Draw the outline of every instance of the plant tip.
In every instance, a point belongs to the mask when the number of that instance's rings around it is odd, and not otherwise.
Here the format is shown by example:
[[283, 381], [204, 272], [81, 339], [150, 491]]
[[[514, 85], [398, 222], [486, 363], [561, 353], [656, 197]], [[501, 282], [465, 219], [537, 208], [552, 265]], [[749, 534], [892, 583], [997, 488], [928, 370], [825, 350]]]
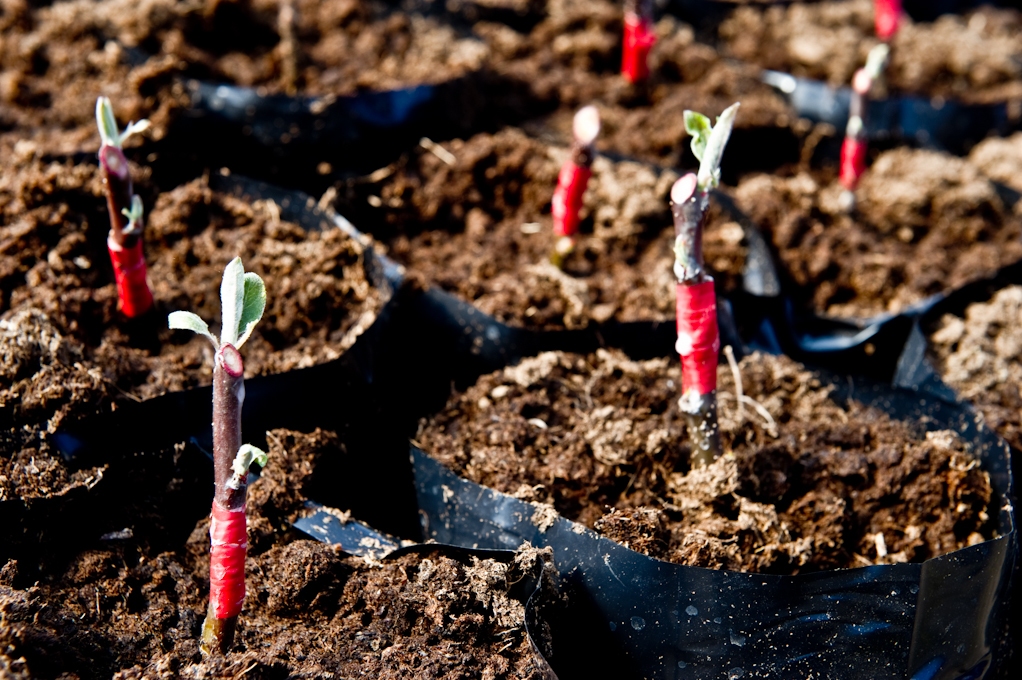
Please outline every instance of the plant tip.
[[670, 195], [671, 201], [675, 204], [680, 204], [691, 199], [695, 195], [698, 184], [696, 174], [689, 173], [677, 180], [672, 187]]
[[573, 122], [573, 134], [576, 141], [583, 145], [591, 145], [599, 134], [601, 125], [599, 113], [595, 106], [590, 105], [581, 109], [575, 114]]

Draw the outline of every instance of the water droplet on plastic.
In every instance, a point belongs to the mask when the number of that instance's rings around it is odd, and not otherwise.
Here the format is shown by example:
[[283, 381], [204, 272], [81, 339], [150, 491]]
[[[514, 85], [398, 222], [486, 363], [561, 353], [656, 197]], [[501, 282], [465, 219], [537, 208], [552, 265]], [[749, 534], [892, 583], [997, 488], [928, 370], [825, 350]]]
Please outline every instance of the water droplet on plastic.
[[610, 631], [616, 631], [617, 627], [617, 623], [613, 621], [609, 622]]
[[715, 617], [712, 621], [716, 624], [720, 624], [722, 621], [723, 620], [719, 617]]
[[697, 608], [692, 605], [690, 605], [686, 608], [685, 612], [690, 616], [697, 616], [699, 612]]
[[744, 646], [746, 640], [746, 636], [738, 634], [730, 630], [730, 640], [731, 644], [741, 647]]
[[633, 616], [631, 619], [631, 627], [637, 631], [641, 631], [646, 625], [645, 620], [641, 617], [637, 616]]
[[965, 648], [965, 647], [964, 643], [960, 643], [956, 648], [956, 652], [960, 654], [964, 652]]
[[682, 668], [680, 669], [686, 668], [688, 664], [684, 661], [678, 661], [677, 664], [678, 668]]
[[727, 676], [728, 680], [736, 680], [739, 678], [743, 677], [745, 673], [743, 669], [739, 667], [731, 669], [727, 672]]
[[918, 594], [920, 588], [916, 585], [911, 585], [909, 591], [913, 594]]

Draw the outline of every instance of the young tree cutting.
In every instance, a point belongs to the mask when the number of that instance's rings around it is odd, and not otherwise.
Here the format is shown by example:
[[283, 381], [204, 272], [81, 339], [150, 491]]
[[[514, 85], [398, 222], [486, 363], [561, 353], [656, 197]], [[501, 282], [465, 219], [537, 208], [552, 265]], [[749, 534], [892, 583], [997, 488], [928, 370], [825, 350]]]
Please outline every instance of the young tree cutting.
[[552, 199], [551, 208], [554, 234], [558, 237], [550, 258], [555, 267], [562, 267], [564, 260], [575, 248], [583, 198], [592, 173], [591, 168], [595, 153], [593, 145], [600, 130], [600, 120], [598, 110], [593, 106], [586, 106], [578, 111], [573, 120], [573, 144], [568, 158], [563, 164], [558, 176], [558, 182]]
[[212, 505], [210, 531], [211, 547], [209, 608], [202, 629], [201, 650], [207, 654], [225, 654], [231, 647], [245, 595], [245, 560], [247, 552], [246, 500], [248, 470], [253, 461], [264, 467], [268, 455], [256, 447], [241, 443], [241, 414], [244, 397], [244, 365], [239, 349], [249, 337], [264, 311], [266, 298], [264, 282], [257, 274], [244, 272], [241, 258], [235, 258], [226, 267], [221, 285], [222, 327], [220, 341], [210, 332], [206, 323], [193, 313], [181, 311], [172, 312], [168, 318], [169, 328], [189, 330], [207, 337], [215, 348], [213, 378], [213, 446], [215, 491]]
[[721, 159], [732, 130], [739, 104], [735, 103], [724, 111], [712, 127], [708, 117], [692, 111], [684, 111], [686, 130], [692, 138], [691, 147], [700, 164], [697, 174], [689, 173], [677, 180], [671, 189], [671, 203], [675, 228], [675, 258], [677, 327], [678, 337], [676, 347], [681, 359], [682, 391], [679, 406], [686, 419], [692, 448], [691, 461], [694, 468], [708, 465], [722, 454], [717, 414], [716, 371], [720, 342], [717, 319], [714, 279], [705, 271], [702, 246], [704, 223], [710, 191], [719, 185]]
[[115, 276], [120, 310], [129, 319], [141, 316], [152, 307], [153, 297], [147, 282], [147, 272], [143, 249], [142, 234], [144, 226], [143, 202], [134, 192], [128, 161], [123, 151], [123, 142], [132, 135], [145, 131], [150, 125], [148, 119], [130, 123], [125, 130], [119, 131], [109, 98], [99, 97], [96, 104], [96, 118], [101, 137], [101, 144], [98, 155], [104, 185], [111, 228], [107, 240], [108, 249]]
[[866, 65], [855, 73], [853, 80], [848, 122], [840, 156], [839, 180], [845, 189], [842, 198], [843, 205], [850, 210], [855, 206], [854, 191], [865, 171], [868, 146], [868, 137], [866, 128], [870, 93], [881, 76], [886, 65], [890, 50], [886, 43], [880, 43], [873, 48], [868, 55]]

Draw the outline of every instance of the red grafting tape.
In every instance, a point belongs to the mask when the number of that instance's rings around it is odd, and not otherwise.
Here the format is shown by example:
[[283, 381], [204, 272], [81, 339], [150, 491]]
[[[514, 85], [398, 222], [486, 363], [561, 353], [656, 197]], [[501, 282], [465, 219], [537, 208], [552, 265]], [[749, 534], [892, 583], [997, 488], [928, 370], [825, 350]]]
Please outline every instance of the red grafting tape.
[[678, 344], [677, 348], [681, 358], [683, 392], [693, 388], [700, 394], [708, 394], [716, 390], [716, 370], [720, 345], [716, 309], [715, 282], [711, 279], [695, 285], [677, 284], [676, 291]]
[[657, 39], [652, 23], [632, 13], [626, 13], [624, 17], [624, 30], [622, 64], [621, 71], [627, 80], [632, 83], [643, 81], [649, 77], [648, 55]]
[[153, 300], [147, 281], [147, 271], [141, 239], [137, 239], [134, 245], [128, 248], [121, 248], [108, 238], [108, 250], [113, 267], [121, 311], [129, 318], [135, 318], [152, 308]]
[[239, 616], [245, 596], [245, 561], [247, 550], [247, 524], [244, 510], [230, 511], [214, 501], [212, 506], [210, 530], [211, 550], [210, 577], [210, 598], [216, 619], [225, 619]]
[[588, 182], [592, 174], [591, 169], [579, 166], [569, 159], [564, 164], [559, 173], [557, 186], [554, 193], [551, 206], [554, 233], [558, 236], [572, 236], [576, 234], [580, 220], [579, 214]]
[[840, 157], [840, 172], [839, 179], [842, 185], [849, 190], [854, 190], [865, 170], [867, 146], [867, 141], [846, 136], [842, 145]]
[[875, 28], [876, 34], [882, 41], [887, 42], [892, 38], [897, 31], [901, 19], [902, 11], [902, 4], [901, 0], [874, 0], [875, 24]]

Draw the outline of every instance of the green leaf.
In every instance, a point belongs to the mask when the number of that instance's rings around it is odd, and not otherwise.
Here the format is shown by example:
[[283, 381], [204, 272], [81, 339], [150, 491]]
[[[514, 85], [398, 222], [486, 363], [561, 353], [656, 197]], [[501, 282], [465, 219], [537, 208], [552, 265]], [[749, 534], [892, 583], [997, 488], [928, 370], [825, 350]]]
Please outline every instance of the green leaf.
[[244, 298], [240, 324], [240, 335], [236, 347], [240, 348], [246, 341], [252, 332], [256, 324], [261, 318], [265, 309], [266, 299], [265, 283], [257, 274], [247, 271], [244, 275]]
[[190, 330], [198, 334], [204, 335], [213, 343], [214, 347], [219, 348], [219, 344], [216, 339], [210, 332], [207, 324], [203, 320], [193, 313], [184, 311], [176, 311], [168, 314], [168, 325], [170, 329]]
[[735, 118], [740, 104], [736, 103], [729, 107], [719, 116], [708, 137], [703, 153], [697, 177], [700, 188], [706, 190], [715, 187], [719, 184], [720, 172], [719, 166], [733, 127]]
[[692, 137], [691, 146], [693, 152], [697, 159], [702, 161], [708, 138], [712, 128], [708, 117], [697, 112], [686, 110], [684, 112], [684, 122], [687, 133]]
[[103, 145], [115, 146], [120, 148], [120, 136], [110, 100], [106, 97], [98, 97], [96, 104], [96, 118]]
[[132, 197], [131, 208], [122, 208], [121, 213], [128, 218], [129, 222], [126, 228], [126, 232], [132, 232], [140, 228], [144, 215], [144, 209], [141, 198], [136, 193]]
[[221, 340], [223, 344], [228, 344], [237, 347], [240, 325], [243, 314], [245, 289], [244, 280], [244, 270], [241, 258], [237, 257], [227, 265], [224, 271], [220, 292], [222, 305], [221, 314], [222, 325], [221, 330]]
[[226, 484], [231, 488], [236, 489], [240, 487], [242, 482], [246, 477], [250, 466], [254, 462], [262, 467], [266, 465], [268, 458], [268, 454], [253, 445], [247, 444], [243, 444], [239, 449], [232, 464], [233, 477]]

